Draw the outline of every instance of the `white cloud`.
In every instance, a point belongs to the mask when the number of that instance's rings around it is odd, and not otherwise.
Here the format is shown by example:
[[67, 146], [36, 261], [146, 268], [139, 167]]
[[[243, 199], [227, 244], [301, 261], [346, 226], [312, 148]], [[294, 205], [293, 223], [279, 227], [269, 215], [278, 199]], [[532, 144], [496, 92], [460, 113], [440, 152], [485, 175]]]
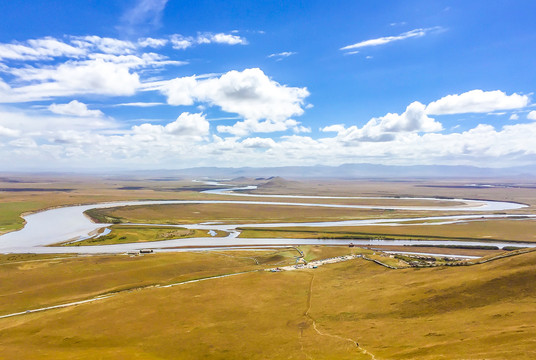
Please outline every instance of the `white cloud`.
[[271, 120], [259, 121], [250, 119], [246, 119], [246, 120], [238, 122], [231, 126], [227, 126], [221, 125], [217, 126], [217, 131], [223, 133], [228, 133], [237, 136], [241, 137], [246, 136], [251, 133], [267, 133], [285, 131], [289, 129], [294, 129], [299, 126], [300, 123], [294, 120], [290, 119], [277, 121]]
[[412, 102], [406, 109], [403, 114], [389, 113], [382, 117], [373, 118], [361, 128], [354, 126], [346, 128], [342, 125], [334, 125], [323, 128], [322, 132], [337, 132], [340, 140], [345, 142], [370, 141], [384, 142], [394, 140], [398, 133], [417, 132], [437, 132], [443, 130], [442, 124], [429, 117], [428, 117], [425, 111], [426, 106], [418, 102]]
[[[265, 166], [320, 164], [335, 165], [352, 162], [365, 162], [391, 164], [461, 164], [483, 166], [509, 166], [533, 163], [536, 153], [534, 142], [536, 135], [536, 122], [505, 126], [500, 130], [484, 123], [461, 133], [437, 133], [399, 132], [388, 142], [348, 142], [340, 134], [315, 140], [307, 136], [284, 136], [278, 139], [255, 137], [243, 139], [231, 137], [208, 136], [208, 125], [204, 122], [202, 114], [180, 115], [177, 121], [164, 125], [143, 124], [123, 133], [107, 133], [83, 128], [63, 130], [59, 122], [52, 133], [48, 124], [42, 127], [46, 136], [24, 135], [0, 146], [0, 165], [14, 169], [21, 166], [30, 166], [35, 169], [54, 164], [64, 166], [77, 166], [81, 163], [94, 168], [110, 165], [133, 168], [149, 168], [203, 166], [236, 166], [236, 159], [240, 157], [242, 165], [257, 166], [260, 162]], [[9, 123], [19, 123], [18, 118], [12, 118]], [[0, 126], [9, 127], [2, 123], [0, 113]], [[38, 119], [37, 123], [45, 122]], [[197, 119], [190, 117], [197, 115]]]
[[22, 137], [24, 138], [19, 138], [9, 142], [9, 145], [18, 148], [37, 148], [37, 144], [32, 138], [26, 137]]
[[167, 100], [168, 104], [173, 105], [192, 105], [196, 96], [198, 82], [195, 76], [191, 76], [189, 77], [176, 78], [164, 84], [160, 89], [163, 94], [167, 96]]
[[124, 65], [126, 67], [130, 69], [143, 68], [151, 67], [156, 68], [169, 65], [180, 66], [188, 63], [183, 61], [170, 60], [165, 56], [154, 53], [144, 53], [140, 55], [123, 55], [105, 54], [97, 53], [95, 54], [90, 54], [88, 57], [93, 60], [96, 59], [104, 60], [106, 62]]
[[221, 33], [214, 34], [210, 33], [203, 33], [197, 36], [197, 43], [202, 44], [214, 43], [232, 45], [247, 45], [248, 43], [246, 39], [236, 35]]
[[78, 48], [70, 45], [51, 37], [47, 37], [40, 39], [31, 39], [24, 43], [0, 44], [0, 60], [48, 60], [57, 57], [80, 57], [85, 55], [86, 53], [85, 49]]
[[514, 113], [515, 114], [512, 114], [509, 118], [509, 120], [517, 120], [519, 119], [519, 115]]
[[504, 110], [528, 106], [529, 100], [528, 96], [515, 94], [507, 95], [501, 91], [490, 91], [474, 90], [458, 95], [448, 95], [426, 106], [419, 102], [412, 102], [403, 114], [389, 113], [382, 117], [373, 118], [360, 128], [354, 125], [347, 128], [343, 124], [338, 124], [325, 127], [319, 130], [326, 132], [336, 132], [338, 140], [345, 142], [391, 142], [405, 133], [432, 133], [444, 130], [442, 124], [429, 116], [430, 115], [454, 114], [472, 112], [487, 113], [491, 111]]
[[[289, 87], [280, 84], [270, 79], [258, 67], [241, 71], [229, 71], [218, 78], [198, 79], [194, 76], [174, 79], [162, 86], [161, 90], [168, 98], [168, 103], [172, 105], [192, 105], [196, 101], [218, 106], [224, 111], [238, 114], [247, 120], [239, 122], [232, 126], [219, 126], [217, 131], [230, 133], [243, 136], [251, 132], [261, 132], [282, 131], [296, 126], [300, 123], [288, 118], [303, 114], [303, 107], [305, 99], [309, 94], [306, 88]], [[260, 122], [263, 118], [266, 121]]]
[[82, 94], [98, 94], [114, 96], [119, 95], [133, 95], [140, 85], [139, 74], [129, 72], [128, 66], [103, 61], [101, 58], [78, 63], [68, 62], [61, 64], [55, 68], [29, 68], [15, 69], [11, 72], [22, 81], [36, 83], [11, 89], [7, 97], [0, 98], [0, 102], [21, 102], [47, 99], [59, 96], [70, 96]]
[[391, 132], [435, 132], [440, 131], [443, 129], [441, 124], [433, 119], [428, 117], [425, 111], [426, 107], [419, 102], [415, 101], [406, 108], [405, 112], [401, 114], [391, 113], [379, 118], [374, 118], [366, 125], [370, 124], [375, 127], [378, 126], [384, 131]]
[[102, 37], [97, 36], [93, 35], [94, 36], [86, 36], [72, 37], [72, 43], [75, 44], [81, 48], [86, 48], [94, 51], [95, 50], [102, 51], [103, 53], [110, 54], [120, 55], [129, 54], [133, 53], [136, 48], [135, 44], [131, 42], [112, 38]]
[[288, 52], [289, 51], [285, 52], [275, 53], [268, 55], [268, 58], [275, 58], [277, 62], [287, 57], [297, 54], [296, 52]]
[[309, 127], [294, 125], [292, 128], [292, 130], [296, 133], [311, 133], [312, 131], [310, 127]]
[[500, 110], [516, 109], [524, 107], [529, 104], [529, 97], [526, 95], [520, 95], [516, 93], [509, 95], [499, 90], [491, 91], [485, 91], [477, 89], [460, 94], [449, 95], [431, 103], [426, 107], [426, 113], [434, 115], [452, 114], [471, 113], [484, 113]]
[[273, 139], [269, 138], [265, 138], [256, 137], [252, 138], [248, 138], [244, 139], [241, 143], [244, 147], [249, 148], [271, 148], [276, 146], [276, 142]]
[[118, 26], [118, 29], [131, 34], [160, 27], [160, 23], [162, 15], [168, 0], [138, 0], [135, 6], [128, 10], [121, 18], [122, 25]]
[[16, 137], [20, 135], [20, 131], [8, 128], [0, 125], [0, 136], [12, 137]]
[[179, 34], [175, 34], [171, 36], [170, 40], [174, 49], [181, 50], [185, 49], [194, 45], [194, 39], [190, 37], [185, 37]]
[[149, 38], [144, 38], [138, 39], [138, 45], [142, 47], [146, 47], [157, 48], [165, 46], [168, 42], [168, 40], [166, 39], [158, 39], [147, 37]]
[[157, 135], [166, 134], [176, 136], [182, 136], [199, 137], [208, 135], [210, 124], [206, 119], [204, 114], [198, 113], [191, 114], [187, 112], [180, 115], [174, 122], [169, 123], [164, 126], [160, 125], [154, 125], [147, 123], [142, 124], [138, 126], [134, 126], [132, 130], [134, 134], [143, 135]]
[[239, 45], [247, 45], [248, 43], [246, 39], [237, 35], [228, 34], [222, 33], [215, 33], [206, 32], [204, 33], [200, 33], [195, 37], [189, 36], [187, 37], [180, 34], [175, 34], [171, 36], [170, 40], [174, 49], [181, 50], [188, 48], [195, 45], [216, 43], [216, 44]]
[[430, 28], [421, 28], [412, 30], [401, 34], [396, 36], [389, 36], [372, 39], [367, 40], [363, 41], [350, 45], [340, 48], [340, 50], [352, 50], [365, 47], [384, 45], [385, 44], [410, 38], [422, 37], [426, 35], [431, 32], [441, 31], [443, 29], [440, 27], [432, 27]]
[[527, 115], [527, 119], [532, 120], [536, 120], [536, 111], [532, 110], [534, 111], [530, 111]]
[[53, 115], [47, 109], [33, 110], [22, 110], [15, 108], [1, 106], [0, 109], [0, 126], [14, 130], [21, 134], [29, 134], [33, 136], [46, 136], [66, 129], [70, 129], [77, 132], [82, 131], [105, 131], [110, 130], [117, 131], [118, 125], [112, 118], [104, 117], [93, 117], [89, 122], [87, 118], [82, 117], [65, 115], [61, 116]]
[[51, 112], [62, 115], [69, 115], [81, 117], [99, 117], [104, 115], [100, 110], [88, 110], [87, 105], [76, 100], [72, 100], [72, 101], [66, 104], [58, 104], [52, 103], [48, 108]]
[[6, 92], [10, 90], [12, 88], [0, 78], [0, 91], [6, 91]]
[[121, 103], [113, 105], [115, 107], [125, 106], [136, 107], [150, 107], [157, 106], [166, 105], [165, 103], [157, 102], [131, 102], [129, 103]]
[[210, 125], [208, 121], [205, 119], [205, 115], [200, 113], [191, 114], [186, 112], [181, 114], [174, 122], [170, 123], [165, 126], [165, 131], [170, 134], [181, 136], [201, 136], [208, 135]]
[[345, 130], [345, 126], [342, 124], [335, 124], [333, 125], [327, 126], [323, 128], [320, 129], [320, 131], [325, 132], [334, 132], [341, 133]]

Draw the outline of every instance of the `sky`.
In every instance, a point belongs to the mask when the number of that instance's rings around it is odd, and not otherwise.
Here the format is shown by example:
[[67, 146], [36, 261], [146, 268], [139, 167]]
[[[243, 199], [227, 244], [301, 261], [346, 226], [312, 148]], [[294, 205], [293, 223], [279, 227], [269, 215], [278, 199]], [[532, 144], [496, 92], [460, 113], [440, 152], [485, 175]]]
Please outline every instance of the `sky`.
[[258, 167], [358, 163], [397, 165], [469, 165], [487, 167], [536, 165], [536, 21], [536, 3], [532, 0], [457, 1], [453, 0], [359, 1], [327, 1], [92, 0], [21, 0], [0, 2], [0, 171], [41, 170], [176, 169], [205, 166], [234, 167]]

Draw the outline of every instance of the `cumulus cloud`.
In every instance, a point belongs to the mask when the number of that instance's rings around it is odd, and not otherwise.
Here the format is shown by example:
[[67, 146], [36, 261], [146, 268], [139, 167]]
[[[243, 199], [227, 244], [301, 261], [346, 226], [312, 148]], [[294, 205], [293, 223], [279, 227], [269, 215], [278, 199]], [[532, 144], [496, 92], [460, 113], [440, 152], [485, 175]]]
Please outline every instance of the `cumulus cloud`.
[[221, 125], [217, 126], [217, 131], [223, 133], [228, 133], [237, 136], [241, 137], [246, 136], [251, 133], [267, 133], [284, 131], [290, 129], [294, 129], [299, 126], [299, 122], [292, 119], [290, 119], [279, 121], [269, 120], [261, 121], [246, 119], [246, 120], [237, 122], [234, 125], [228, 126]]
[[340, 133], [344, 131], [345, 131], [345, 126], [342, 124], [335, 124], [333, 125], [327, 126], [323, 128], [319, 129], [323, 132], [335, 132]]
[[244, 147], [249, 148], [271, 148], [276, 146], [276, 142], [273, 139], [269, 138], [265, 138], [256, 137], [252, 138], [248, 138], [244, 139], [241, 143]]
[[80, 102], [76, 100], [74, 100], [66, 104], [58, 104], [52, 103], [48, 108], [52, 113], [63, 115], [69, 115], [81, 117], [99, 117], [104, 115], [100, 110], [89, 110], [86, 104]]
[[520, 95], [516, 93], [509, 95], [499, 90], [491, 91], [485, 91], [477, 89], [460, 94], [449, 95], [431, 103], [426, 107], [426, 113], [434, 115], [452, 114], [471, 113], [485, 113], [500, 110], [516, 109], [524, 107], [529, 104], [529, 97], [526, 95]]
[[519, 115], [514, 113], [515, 114], [512, 114], [509, 118], [509, 120], [517, 120], [519, 119]]
[[[534, 140], [536, 136], [536, 122], [510, 125], [497, 129], [490, 125], [482, 124], [464, 132], [446, 134], [434, 132], [424, 133], [412, 131], [398, 132], [389, 143], [370, 141], [348, 142], [338, 132], [345, 132], [344, 127], [331, 127], [330, 131], [338, 131], [335, 136], [314, 139], [308, 136], [284, 136], [278, 139], [257, 137], [248, 138], [208, 136], [208, 123], [204, 122], [202, 114], [182, 114], [176, 121], [163, 125], [145, 124], [133, 127], [130, 131], [110, 133], [98, 132], [83, 128], [63, 130], [59, 122], [56, 127], [57, 131], [50, 133], [50, 125], [42, 126], [46, 137], [26, 136], [14, 139], [13, 143], [5, 142], [0, 148], [0, 163], [15, 169], [17, 164], [39, 166], [53, 159], [64, 164], [76, 165], [81, 161], [90, 166], [98, 167], [104, 164], [136, 168], [141, 166], [149, 168], [166, 166], [180, 167], [208, 165], [233, 166], [239, 156], [242, 164], [254, 166], [260, 163], [270, 166], [323, 163], [333, 165], [355, 161], [394, 164], [462, 164], [482, 166], [508, 166], [531, 163], [536, 155]], [[11, 117], [9, 122], [3, 122], [0, 112], [0, 127], [9, 128], [8, 124], [19, 123], [19, 118]]]
[[217, 34], [209, 33], [203, 33], [198, 35], [197, 40], [197, 44], [207, 44], [212, 43], [232, 45], [247, 45], [248, 43], [246, 39], [236, 35], [221, 33], [215, 33]]
[[407, 106], [405, 112], [401, 114], [393, 113], [389, 113], [381, 117], [371, 119], [361, 128], [354, 126], [347, 128], [339, 124], [326, 127], [320, 130], [324, 132], [337, 132], [339, 140], [346, 142], [354, 142], [358, 141], [365, 142], [369, 141], [374, 142], [378, 142], [393, 141], [397, 133], [420, 132], [437, 132], [443, 130], [442, 124], [429, 117], [425, 113], [426, 106], [419, 102], [414, 102]]
[[204, 114], [198, 113], [191, 114], [187, 112], [184, 112], [174, 121], [165, 125], [165, 126], [146, 123], [136, 126], [132, 128], [133, 133], [139, 135], [160, 135], [164, 134], [176, 136], [182, 136], [199, 137], [208, 135], [210, 124], [206, 119]]
[[300, 124], [289, 117], [302, 115], [304, 102], [309, 93], [306, 88], [288, 87], [272, 80], [257, 68], [241, 71], [230, 71], [218, 77], [203, 79], [198, 79], [194, 76], [174, 79], [162, 86], [160, 90], [167, 96], [168, 103], [172, 105], [191, 105], [195, 102], [201, 102], [220, 107], [224, 111], [238, 114], [246, 120], [231, 126], [219, 126], [217, 131], [243, 136], [251, 132], [263, 132], [282, 131]]
[[391, 113], [379, 118], [373, 118], [365, 127], [369, 126], [372, 127], [379, 127], [382, 131], [393, 132], [435, 132], [440, 131], [443, 129], [441, 124], [428, 116], [425, 112], [426, 106], [417, 101], [415, 101], [406, 108], [405, 112], [401, 114]]
[[397, 41], [413, 38], [422, 37], [426, 35], [431, 32], [437, 32], [443, 30], [443, 28], [436, 26], [437, 27], [425, 28], [420, 28], [405, 32], [399, 35], [393, 36], [389, 36], [371, 39], [363, 41], [350, 45], [345, 46], [339, 49], [344, 51], [349, 50], [353, 50], [365, 47], [377, 46], [387, 44], [392, 42]]
[[[488, 113], [492, 111], [512, 109], [526, 107], [529, 103], [529, 97], [525, 95], [514, 94], [508, 95], [501, 91], [491, 91], [473, 90], [461, 94], [449, 95], [431, 103], [426, 106], [419, 102], [410, 103], [403, 114], [389, 113], [384, 116], [370, 119], [363, 127], [351, 126], [347, 128], [343, 124], [338, 124], [325, 127], [319, 130], [326, 132], [336, 132], [339, 140], [347, 142], [381, 142], [392, 141], [401, 133], [431, 133], [443, 131], [443, 125], [428, 115], [456, 114], [473, 112], [482, 113]], [[517, 119], [513, 114], [511, 119]]]
[[172, 45], [174, 49], [181, 50], [188, 48], [194, 45], [195, 41], [194, 38], [190, 37], [185, 37], [179, 34], [175, 34], [171, 36], [170, 40]]

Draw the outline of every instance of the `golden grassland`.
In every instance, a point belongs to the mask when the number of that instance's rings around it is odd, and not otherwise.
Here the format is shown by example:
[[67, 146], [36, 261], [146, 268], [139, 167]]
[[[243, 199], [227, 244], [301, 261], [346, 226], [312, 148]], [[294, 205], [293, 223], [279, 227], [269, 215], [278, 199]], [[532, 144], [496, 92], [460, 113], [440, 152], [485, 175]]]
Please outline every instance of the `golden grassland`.
[[305, 238], [326, 239], [335, 238], [358, 239], [363, 238], [368, 239], [372, 238], [387, 239], [410, 239], [421, 240], [425, 239], [454, 240], [487, 240], [531, 242], [536, 242], [536, 219], [521, 219], [517, 220], [503, 219], [488, 219], [445, 225], [431, 225], [421, 224], [417, 226], [408, 225], [388, 226], [328, 227], [319, 228], [303, 227], [288, 227], [264, 229], [244, 227], [239, 237], [248, 238], [269, 238], [273, 237], [286, 238]]
[[[201, 237], [210, 237], [207, 230], [188, 229], [177, 227], [156, 227], [132, 225], [113, 225], [108, 228], [112, 231], [109, 234], [76, 242], [68, 242], [61, 245], [68, 246], [104, 245], [128, 243], [150, 242], [184, 238]], [[215, 237], [220, 237], [228, 234], [220, 231], [216, 233]]]
[[[361, 259], [323, 266], [316, 269], [274, 273], [256, 272], [186, 284], [168, 288], [146, 288], [142, 290], [122, 292], [113, 297], [93, 303], [0, 319], [0, 352], [5, 358], [34, 359], [111, 359], [128, 358], [151, 359], [307, 359], [371, 359], [371, 354], [377, 359], [531, 359], [536, 355], [536, 291], [534, 287], [536, 251], [479, 265], [458, 267], [413, 268], [392, 270]], [[34, 257], [0, 260], [2, 268], [1, 294], [11, 301], [1, 302], [2, 313], [85, 298], [110, 291], [255, 269], [263, 265], [255, 265], [250, 255], [277, 263], [282, 257], [287, 263], [292, 262], [295, 251], [286, 249], [286, 254], [253, 252], [161, 254], [140, 257], [108, 256], [39, 260]], [[320, 257], [358, 250], [345, 248], [306, 247], [307, 256]], [[42, 263], [41, 268], [29, 266]]]
[[51, 208], [63, 206], [129, 200], [187, 200], [200, 199], [207, 200], [237, 198], [217, 195], [202, 194], [198, 191], [209, 187], [203, 186], [190, 180], [172, 180], [166, 181], [146, 179], [114, 178], [91, 176], [32, 175], [13, 175], [0, 178], [0, 221], [0, 234], [19, 229], [25, 224], [20, 215]]
[[[0, 301], [0, 315], [28, 309], [54, 305], [64, 302], [74, 301], [115, 291], [146, 286], [153, 284], [164, 284], [222, 274], [250, 270], [261, 270], [266, 266], [274, 266], [292, 264], [300, 253], [292, 247], [261, 251], [227, 251], [160, 253], [141, 256], [112, 255], [85, 256], [21, 254], [0, 255], [0, 296], [7, 301]], [[352, 252], [357, 254], [366, 250], [361, 249], [349, 249], [345, 247], [307, 247], [301, 247], [306, 260], [336, 256]]]
[[[277, 183], [266, 186], [260, 185], [257, 190], [250, 191], [250, 193], [271, 194], [343, 196], [379, 196], [402, 197], [429, 197], [460, 198], [519, 202], [531, 205], [536, 205], [536, 191], [533, 180], [518, 187], [519, 180], [513, 179], [469, 179], [450, 179], [446, 180], [430, 179], [410, 179], [397, 181], [381, 180], [343, 180], [337, 179], [305, 180]], [[480, 188], [463, 186], [477, 182], [493, 184], [502, 183], [506, 187], [494, 187]]]
[[[0, 180], [0, 234], [21, 228], [24, 223], [21, 214], [59, 206], [127, 200], [238, 200], [232, 196], [202, 194], [198, 191], [210, 187], [187, 179], [163, 179], [91, 176], [23, 175], [4, 175]], [[488, 188], [480, 189], [429, 187], [425, 186], [444, 186], [462, 185], [476, 180], [465, 180], [442, 182], [435, 180], [419, 180], [392, 182], [355, 180], [351, 181], [338, 180], [277, 182], [263, 187], [261, 182], [252, 180], [247, 183], [259, 183], [262, 187], [252, 193], [275, 194], [342, 196], [448, 197], [512, 201], [528, 204], [532, 207], [506, 212], [516, 214], [533, 213], [536, 205], [536, 189], [518, 188]], [[357, 218], [419, 216], [422, 212], [371, 210], [354, 210], [350, 213]], [[303, 202], [353, 204], [362, 204], [365, 200], [332, 199], [297, 199], [287, 198], [284, 202]], [[398, 204], [415, 205], [431, 204], [418, 200], [407, 200], [397, 199]], [[276, 198], [256, 198], [244, 197], [239, 199], [245, 201], [283, 201]], [[368, 204], [384, 204], [392, 200], [366, 200]], [[439, 201], [433, 205], [448, 206], [453, 204]], [[454, 213], [428, 212], [429, 216]], [[333, 209], [324, 209], [334, 215]], [[268, 210], [266, 216], [274, 216]]]
[[189, 224], [207, 221], [219, 221], [227, 223], [247, 223], [256, 222], [260, 223], [273, 222], [296, 222], [363, 219], [382, 217], [394, 218], [392, 217], [422, 216], [422, 212], [393, 211], [388, 210], [354, 209], [321, 207], [291, 206], [246, 204], [174, 204], [130, 206], [110, 208], [94, 209], [87, 212], [92, 218], [106, 222], [152, 223], [169, 224]]
[[442, 254], [446, 256], [451, 255], [459, 255], [476, 256], [483, 257], [491, 255], [495, 255], [504, 253], [504, 250], [490, 250], [474, 248], [454, 248], [444, 247], [422, 246], [404, 246], [382, 245], [376, 245], [372, 246], [368, 246], [366, 247], [373, 250], [384, 251], [411, 252], [422, 253]]
[[[0, 255], [0, 315], [83, 300], [106, 294], [115, 295], [96, 302], [0, 319], [0, 359], [309, 359], [536, 359], [536, 271], [536, 252], [529, 252], [473, 266], [390, 269], [362, 259], [321, 266], [316, 269], [270, 273], [263, 269], [293, 264], [300, 252], [293, 248], [263, 250], [163, 253], [141, 256], [109, 255], [84, 256], [62, 255]], [[62, 205], [138, 199], [238, 199], [198, 193], [201, 185], [188, 180], [31, 176], [0, 179], [0, 187], [20, 190], [0, 192], [0, 233], [20, 228], [24, 224], [19, 214]], [[535, 213], [536, 188], [456, 188], [475, 181], [450, 181], [414, 180], [405, 182], [339, 181], [274, 182], [257, 190], [262, 193], [340, 196], [438, 196], [513, 201], [529, 204], [529, 208], [505, 212], [512, 214]], [[121, 209], [128, 212], [127, 220], [182, 223], [221, 220], [232, 222], [301, 221], [319, 221], [333, 219], [383, 217], [423, 216], [421, 212], [304, 208], [267, 206], [253, 210], [249, 205], [229, 207], [191, 205], [167, 214], [147, 208]], [[496, 220], [462, 224], [388, 227], [308, 228], [279, 229], [295, 237], [316, 235], [337, 236], [358, 235], [534, 241], [534, 220]], [[385, 256], [377, 251], [344, 247], [300, 246], [307, 261], [354, 253], [395, 266], [403, 265], [399, 258]], [[151, 228], [131, 230], [118, 225], [114, 229], [117, 241], [128, 232], [131, 240], [157, 239], [172, 230]], [[157, 286], [236, 273], [241, 275], [211, 279], [164, 288]], [[457, 249], [456, 253], [478, 252], [483, 256], [483, 250]], [[440, 215], [428, 211], [424, 216]]]

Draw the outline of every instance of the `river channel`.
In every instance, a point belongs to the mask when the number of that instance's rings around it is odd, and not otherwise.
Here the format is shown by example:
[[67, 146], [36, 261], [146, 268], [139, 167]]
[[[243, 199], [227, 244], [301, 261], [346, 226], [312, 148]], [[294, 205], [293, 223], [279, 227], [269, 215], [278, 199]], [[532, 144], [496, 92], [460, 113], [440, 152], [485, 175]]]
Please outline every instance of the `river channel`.
[[[276, 195], [260, 195], [243, 193], [239, 190], [253, 190], [255, 186], [237, 188], [209, 190], [205, 193], [243, 197], [309, 199], [393, 199], [393, 205], [349, 205], [318, 203], [275, 202], [235, 200], [186, 201], [182, 200], [144, 201], [131, 201], [102, 203], [89, 205], [71, 206], [47, 210], [24, 216], [26, 223], [23, 229], [0, 236], [0, 253], [119, 253], [147, 248], [163, 251], [180, 251], [219, 248], [231, 246], [276, 246], [318, 244], [329, 245], [347, 245], [350, 240], [293, 239], [281, 239], [275, 238], [257, 239], [238, 238], [240, 228], [246, 227], [265, 228], [299, 226], [312, 227], [362, 226], [380, 225], [385, 226], [414, 225], [436, 225], [495, 218], [520, 217], [512, 215], [496, 215], [489, 212], [519, 209], [527, 206], [519, 203], [481, 200], [430, 198], [347, 197]], [[374, 219], [320, 222], [256, 224], [252, 223], [238, 224], [226, 224], [206, 223], [183, 225], [176, 225], [184, 228], [227, 231], [229, 235], [225, 237], [188, 238], [144, 243], [67, 247], [49, 245], [72, 240], [88, 239], [94, 231], [112, 224], [95, 224], [83, 213], [89, 209], [125, 206], [175, 204], [238, 204], [252, 205], [295, 206], [365, 209], [378, 209], [470, 212], [474, 214], [398, 219]], [[487, 245], [501, 247], [513, 245], [528, 247], [536, 246], [532, 243], [451, 241], [371, 240], [351, 240], [356, 245], [412, 245], [416, 244], [429, 245]], [[452, 206], [396, 206], [396, 200], [404, 199], [457, 202]], [[524, 215], [525, 218], [536, 218], [536, 215]]]

